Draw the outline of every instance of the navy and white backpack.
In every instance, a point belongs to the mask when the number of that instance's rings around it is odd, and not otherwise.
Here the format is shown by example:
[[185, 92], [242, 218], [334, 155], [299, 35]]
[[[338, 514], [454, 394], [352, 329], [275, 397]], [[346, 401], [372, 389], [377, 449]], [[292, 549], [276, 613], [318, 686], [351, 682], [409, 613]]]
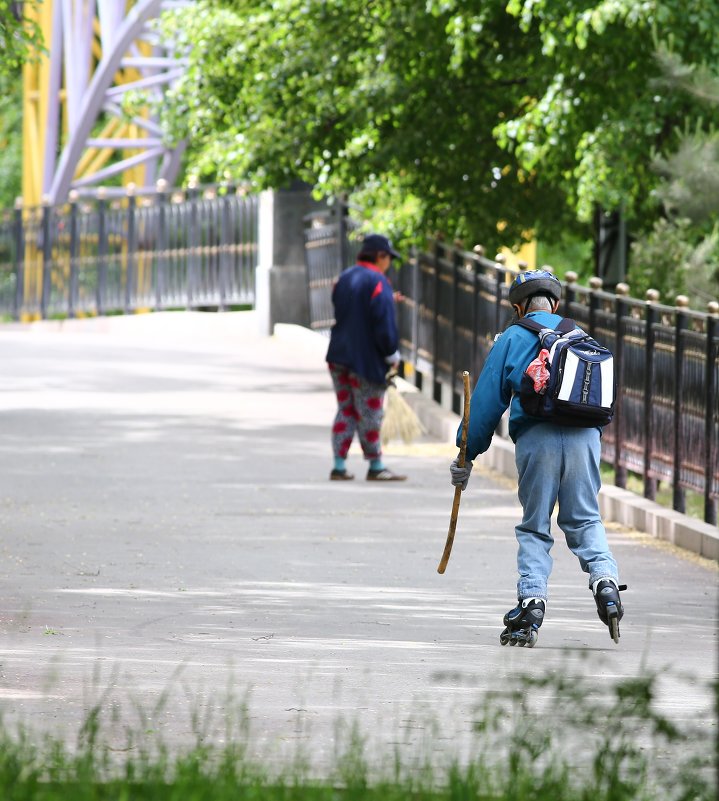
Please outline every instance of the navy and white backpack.
[[520, 402], [526, 413], [558, 424], [579, 427], [605, 426], [612, 421], [616, 392], [614, 360], [610, 350], [576, 327], [574, 320], [565, 317], [555, 329], [545, 327], [535, 321], [523, 318], [514, 323], [538, 334], [540, 342], [540, 350], [537, 358], [530, 364], [522, 378], [520, 389]]

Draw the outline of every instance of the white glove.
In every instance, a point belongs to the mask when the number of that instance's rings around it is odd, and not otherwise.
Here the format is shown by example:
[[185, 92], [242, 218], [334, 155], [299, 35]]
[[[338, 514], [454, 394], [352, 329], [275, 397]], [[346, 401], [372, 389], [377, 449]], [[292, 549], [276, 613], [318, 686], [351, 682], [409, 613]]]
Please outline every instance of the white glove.
[[472, 461], [468, 460], [465, 460], [465, 466], [461, 467], [458, 465], [458, 457], [450, 463], [451, 484], [454, 486], [461, 486], [462, 491], [466, 489], [473, 465]]

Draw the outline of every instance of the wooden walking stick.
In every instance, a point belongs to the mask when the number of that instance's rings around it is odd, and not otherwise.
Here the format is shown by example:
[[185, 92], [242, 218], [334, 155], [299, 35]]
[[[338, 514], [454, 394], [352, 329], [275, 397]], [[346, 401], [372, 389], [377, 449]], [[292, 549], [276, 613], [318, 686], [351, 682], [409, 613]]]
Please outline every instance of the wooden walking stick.
[[[454, 496], [448, 532], [444, 551], [437, 570], [439, 574], [444, 574], [451, 552], [454, 539], [462, 490], [462, 486], [456, 486]], [[464, 401], [462, 427], [460, 450], [458, 461], [459, 468], [465, 466], [466, 447], [469, 419], [470, 395], [470, 376], [469, 372], [463, 371], [464, 395]]]

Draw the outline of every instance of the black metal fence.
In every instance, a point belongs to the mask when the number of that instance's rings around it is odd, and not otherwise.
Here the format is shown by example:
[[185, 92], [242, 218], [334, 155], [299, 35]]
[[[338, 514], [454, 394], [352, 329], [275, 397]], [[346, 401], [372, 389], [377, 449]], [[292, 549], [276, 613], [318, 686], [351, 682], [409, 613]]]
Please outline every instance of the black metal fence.
[[307, 272], [307, 284], [310, 315], [310, 328], [322, 332], [328, 332], [334, 321], [331, 295], [332, 287], [340, 271], [340, 265], [346, 266], [353, 263], [359, 249], [359, 241], [350, 235], [357, 228], [357, 223], [348, 214], [348, 207], [340, 201], [328, 210], [308, 215], [305, 219], [305, 260]]
[[[658, 481], [672, 485], [674, 509], [685, 512], [687, 489], [704, 496], [704, 520], [716, 525], [719, 493], [719, 364], [719, 315], [630, 298], [626, 294], [602, 292], [600, 281], [594, 279], [592, 289], [565, 281], [561, 314], [571, 318], [614, 351], [619, 391], [614, 422], [606, 428], [602, 439], [603, 459], [614, 466], [616, 485], [626, 487], [628, 470], [644, 477], [644, 496], [654, 500]], [[452, 387], [454, 408], [458, 413], [462, 389], [461, 372], [467, 368], [476, 379], [496, 336], [512, 318], [507, 295], [514, 273], [500, 262], [436, 241], [431, 252], [416, 254], [390, 277], [402, 296], [398, 308], [402, 355], [415, 369], [421, 382], [425, 375], [432, 375], [434, 398], [440, 400], [442, 382]], [[315, 297], [314, 309], [322, 307], [321, 317], [312, 319], [315, 327], [328, 327], [332, 321], [330, 290], [339, 268], [336, 245], [333, 251], [327, 250], [322, 283], [314, 292], [325, 292], [323, 299]], [[314, 268], [308, 259], [308, 277], [311, 282]]]
[[254, 304], [258, 217], [257, 198], [226, 186], [158, 192], [140, 197], [131, 194], [113, 198], [75, 199], [61, 206], [44, 206], [4, 212], [0, 218], [0, 315], [17, 319], [29, 319], [177, 308], [224, 308]]

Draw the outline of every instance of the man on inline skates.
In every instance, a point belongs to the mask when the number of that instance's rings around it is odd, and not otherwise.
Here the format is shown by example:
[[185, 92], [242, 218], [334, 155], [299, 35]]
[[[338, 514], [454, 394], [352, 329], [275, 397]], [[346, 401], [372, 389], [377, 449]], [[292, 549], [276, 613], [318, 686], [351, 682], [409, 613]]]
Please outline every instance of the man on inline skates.
[[[504, 616], [505, 629], [500, 636], [501, 644], [534, 646], [544, 618], [548, 595], [548, 581], [552, 566], [550, 551], [554, 541], [550, 529], [552, 511], [559, 504], [557, 523], [565, 535], [567, 545], [579, 560], [582, 570], [588, 574], [599, 617], [608, 626], [615, 643], [619, 638], [618, 624], [623, 615], [617, 565], [610, 551], [599, 511], [597, 495], [600, 487], [600, 426], [562, 425], [528, 414], [520, 401], [520, 386], [523, 375], [538, 354], [538, 335], [519, 324], [513, 324], [497, 337], [472, 394], [465, 466], [461, 469], [456, 458], [450, 466], [451, 484], [466, 488], [475, 457], [489, 448], [493, 434], [504, 412], [510, 407], [509, 434], [515, 445], [515, 457], [518, 473], [518, 495], [523, 511], [522, 521], [515, 529], [518, 545], [517, 605]], [[539, 270], [520, 273], [509, 289], [509, 300], [519, 320], [533, 320], [548, 329], [557, 329], [563, 318], [556, 314], [561, 296], [561, 284], [550, 272]], [[456, 438], [459, 446], [461, 428]]]

